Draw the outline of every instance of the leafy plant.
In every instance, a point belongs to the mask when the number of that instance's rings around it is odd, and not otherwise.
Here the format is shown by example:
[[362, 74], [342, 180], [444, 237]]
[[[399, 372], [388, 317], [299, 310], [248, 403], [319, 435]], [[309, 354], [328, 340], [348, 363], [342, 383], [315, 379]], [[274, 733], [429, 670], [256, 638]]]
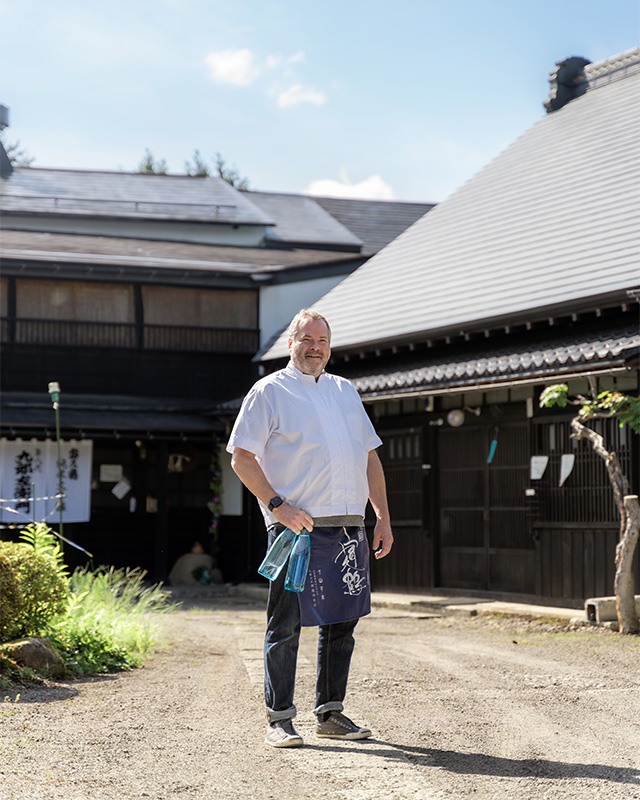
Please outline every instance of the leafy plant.
[[[213, 538], [214, 544], [217, 547], [219, 522], [222, 511], [223, 482], [222, 471], [217, 445], [215, 445], [213, 451], [209, 468], [210, 474], [209, 487], [212, 494], [211, 499], [207, 504], [211, 517], [209, 528], [209, 532]], [[217, 556], [217, 551], [212, 554]]]
[[24, 543], [0, 542], [0, 642], [23, 636], [38, 635], [52, 618], [64, 612], [67, 607], [69, 580], [60, 549], [51, 531], [44, 524], [32, 524], [23, 532]]
[[56, 568], [61, 577], [68, 579], [69, 575], [64, 559], [63, 552], [58, 539], [51, 530], [45, 523], [32, 523], [25, 528], [21, 533], [19, 539], [32, 548], [35, 553], [52, 559], [56, 566]]
[[12, 165], [18, 167], [30, 167], [35, 160], [35, 157], [30, 156], [28, 152], [21, 148], [19, 140], [12, 143], [8, 142], [5, 137], [5, 131], [0, 131], [0, 141], [3, 145], [8, 158]]
[[91, 674], [100, 674], [127, 670], [138, 666], [141, 662], [141, 655], [130, 653], [125, 646], [118, 643], [113, 636], [100, 630], [69, 626], [52, 633], [49, 638], [54, 645], [64, 661], [67, 674], [71, 677], [75, 677]]
[[15, 684], [27, 686], [36, 684], [40, 680], [34, 671], [28, 667], [20, 665], [6, 654], [0, 651], [0, 688], [4, 689]]
[[541, 394], [539, 403], [540, 407], [551, 407], [556, 405], [562, 408], [566, 407], [568, 399], [568, 386], [565, 384], [557, 384], [545, 388]]
[[549, 407], [556, 406], [564, 408], [568, 405], [579, 405], [580, 409], [578, 413], [579, 418], [583, 421], [599, 418], [617, 417], [621, 428], [627, 425], [636, 433], [640, 433], [640, 397], [635, 397], [618, 392], [606, 390], [592, 393], [591, 399], [578, 394], [575, 399], [569, 397], [567, 384], [558, 384], [547, 387], [540, 395], [540, 407]]
[[[21, 533], [21, 543], [0, 542], [0, 641], [23, 636], [44, 635], [56, 648], [64, 660], [67, 674], [71, 677], [130, 669], [139, 665], [158, 640], [158, 614], [171, 610], [170, 595], [158, 585], [146, 585], [144, 570], [102, 567], [96, 570], [78, 569], [70, 577], [63, 559], [63, 552], [55, 535], [44, 523], [30, 525]], [[5, 656], [0, 657], [0, 685], [29, 682], [34, 673]]]
[[168, 170], [167, 163], [164, 159], [156, 160], [148, 147], [145, 151], [145, 156], [139, 163], [137, 171], [144, 174], [157, 174], [166, 175]]
[[66, 613], [51, 622], [48, 637], [61, 654], [70, 673], [74, 675], [94, 674], [129, 669], [139, 665], [158, 640], [157, 614], [169, 611], [173, 606], [168, 601], [169, 594], [158, 586], [146, 586], [144, 582], [145, 572], [139, 569], [119, 569], [103, 567], [97, 570], [79, 569], [71, 575], [69, 604]]

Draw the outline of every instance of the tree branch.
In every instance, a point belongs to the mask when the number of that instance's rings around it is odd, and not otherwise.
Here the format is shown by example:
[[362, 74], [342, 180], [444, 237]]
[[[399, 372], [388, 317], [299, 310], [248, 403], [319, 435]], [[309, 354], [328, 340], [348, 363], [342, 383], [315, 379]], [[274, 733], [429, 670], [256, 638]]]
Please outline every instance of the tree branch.
[[629, 493], [628, 481], [622, 472], [616, 454], [607, 450], [604, 446], [604, 440], [602, 436], [583, 424], [578, 417], [574, 417], [571, 422], [574, 433], [570, 437], [580, 440], [585, 439], [590, 442], [594, 450], [604, 461], [614, 493], [614, 497], [621, 521], [621, 534], [625, 517], [624, 496]]

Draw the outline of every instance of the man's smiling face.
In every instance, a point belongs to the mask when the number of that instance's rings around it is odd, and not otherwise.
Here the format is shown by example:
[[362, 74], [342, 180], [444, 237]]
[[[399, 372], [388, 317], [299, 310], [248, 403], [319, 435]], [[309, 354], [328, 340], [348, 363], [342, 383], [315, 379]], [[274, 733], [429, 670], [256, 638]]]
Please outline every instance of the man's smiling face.
[[317, 378], [322, 372], [330, 356], [330, 341], [329, 334], [326, 324], [321, 320], [307, 319], [300, 322], [294, 338], [289, 340], [289, 349], [292, 362], [303, 373], [312, 375]]

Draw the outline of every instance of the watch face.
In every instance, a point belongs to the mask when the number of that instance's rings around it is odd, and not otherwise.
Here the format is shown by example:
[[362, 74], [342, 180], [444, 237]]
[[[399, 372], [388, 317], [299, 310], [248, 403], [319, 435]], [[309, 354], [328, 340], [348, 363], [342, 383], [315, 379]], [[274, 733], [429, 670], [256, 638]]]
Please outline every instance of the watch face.
[[269, 509], [273, 510], [283, 504], [284, 501], [279, 496], [275, 496], [277, 497], [272, 498], [268, 505]]

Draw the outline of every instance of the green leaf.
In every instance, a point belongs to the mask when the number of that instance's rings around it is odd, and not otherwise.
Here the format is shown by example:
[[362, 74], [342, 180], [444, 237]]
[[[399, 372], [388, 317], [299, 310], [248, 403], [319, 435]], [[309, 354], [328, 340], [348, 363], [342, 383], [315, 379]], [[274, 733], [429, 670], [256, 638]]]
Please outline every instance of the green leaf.
[[558, 384], [547, 387], [541, 394], [539, 404], [540, 407], [547, 407], [558, 406], [564, 408], [567, 404], [568, 386], [565, 384]]

